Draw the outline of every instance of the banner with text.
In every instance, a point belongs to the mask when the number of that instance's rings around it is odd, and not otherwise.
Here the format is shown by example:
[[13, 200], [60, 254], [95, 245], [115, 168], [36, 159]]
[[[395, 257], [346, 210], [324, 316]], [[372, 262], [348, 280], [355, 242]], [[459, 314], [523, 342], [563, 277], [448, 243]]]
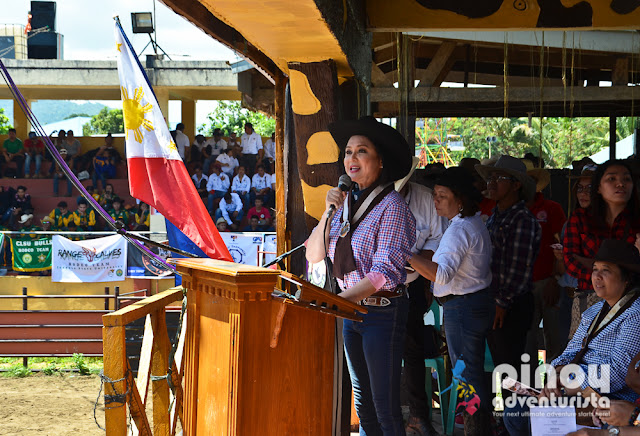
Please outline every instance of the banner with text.
[[235, 263], [257, 266], [258, 250], [262, 245], [263, 241], [263, 235], [254, 233], [229, 233], [221, 232], [221, 235]]
[[[130, 243], [128, 243], [127, 260], [127, 277], [137, 278], [158, 279], [170, 277], [173, 277], [173, 270], [167, 270], [166, 267], [154, 259], [152, 259]], [[171, 252], [155, 247], [149, 247], [151, 251], [163, 259], [170, 257]]]
[[275, 234], [264, 234], [264, 242], [262, 251], [264, 251], [264, 261], [258, 266], [261, 266], [270, 262], [276, 257], [276, 254], [270, 254], [277, 252], [277, 242]]
[[10, 238], [12, 255], [12, 266], [15, 271], [29, 272], [50, 270], [52, 267], [52, 242], [51, 238], [33, 239], [16, 239]]
[[54, 235], [53, 240], [52, 282], [96, 282], [121, 281], [125, 279], [125, 273], [127, 266], [127, 242], [121, 235], [117, 235], [82, 241], [73, 241], [58, 235]]

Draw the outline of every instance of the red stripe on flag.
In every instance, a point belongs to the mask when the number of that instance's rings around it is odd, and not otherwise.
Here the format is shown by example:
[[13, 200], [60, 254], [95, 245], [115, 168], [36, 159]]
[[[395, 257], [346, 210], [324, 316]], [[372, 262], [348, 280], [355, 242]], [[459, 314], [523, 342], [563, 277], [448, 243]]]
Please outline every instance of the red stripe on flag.
[[149, 158], [137, 157], [128, 159], [128, 167], [131, 195], [152, 206], [177, 227], [211, 258], [234, 262], [198, 193], [182, 161], [162, 158]]

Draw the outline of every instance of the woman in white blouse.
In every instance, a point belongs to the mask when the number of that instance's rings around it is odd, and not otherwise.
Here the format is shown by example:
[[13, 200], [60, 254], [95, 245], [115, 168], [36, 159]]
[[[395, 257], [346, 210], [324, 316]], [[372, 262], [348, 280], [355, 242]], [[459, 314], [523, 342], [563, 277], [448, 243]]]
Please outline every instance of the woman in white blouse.
[[[480, 401], [479, 410], [472, 414], [465, 412], [465, 434], [480, 435], [490, 431], [490, 414], [492, 403], [488, 384], [484, 372], [485, 341], [493, 322], [495, 306], [489, 287], [491, 282], [490, 262], [491, 258], [491, 238], [480, 216], [478, 206], [483, 197], [473, 185], [474, 179], [465, 168], [448, 168], [436, 182], [433, 194], [437, 214], [451, 220], [438, 247], [431, 260], [416, 254], [408, 260], [411, 266], [433, 283], [433, 294], [444, 309], [444, 324], [450, 358], [454, 367], [459, 359], [466, 365], [461, 377], [476, 390]], [[471, 395], [463, 400], [476, 402]]]

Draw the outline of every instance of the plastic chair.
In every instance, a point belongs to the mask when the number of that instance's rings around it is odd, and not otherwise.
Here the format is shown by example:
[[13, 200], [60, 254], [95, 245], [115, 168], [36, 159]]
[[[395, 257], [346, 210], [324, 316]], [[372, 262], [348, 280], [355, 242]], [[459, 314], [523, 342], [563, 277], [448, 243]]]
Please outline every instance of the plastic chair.
[[[458, 389], [459, 383], [453, 379], [451, 389], [444, 394], [439, 394], [440, 398], [440, 409], [441, 413], [442, 427], [446, 435], [452, 435], [454, 430], [455, 418], [458, 400]], [[445, 372], [443, 355], [430, 359], [425, 359], [425, 367], [430, 368], [426, 376], [426, 382], [425, 384], [426, 392], [431, 392], [431, 368], [435, 369], [437, 373], [438, 393], [444, 390], [450, 385], [446, 382], [451, 379], [450, 373]], [[441, 332], [440, 311], [442, 310], [435, 300], [429, 310], [434, 315], [434, 326], [439, 333]], [[485, 351], [484, 368], [485, 372], [493, 372], [494, 365], [487, 341], [485, 341]], [[432, 411], [430, 406], [429, 413], [430, 420], [432, 416]]]
[[[450, 385], [447, 382], [447, 374], [445, 370], [444, 360], [444, 356], [438, 356], [434, 358], [425, 359], [425, 368], [428, 370], [425, 378], [425, 390], [429, 395], [431, 392], [432, 378], [431, 369], [435, 370], [437, 374], [437, 383], [438, 393], [440, 397], [440, 406], [442, 425], [443, 429], [446, 428], [449, 409], [446, 405], [450, 403], [448, 400], [450, 394], [454, 388], [457, 390], [457, 384], [445, 394], [439, 394]], [[437, 302], [434, 300], [428, 312], [432, 313], [434, 318], [433, 324], [438, 333], [441, 333], [441, 309]], [[429, 418], [432, 419], [432, 412], [431, 401], [429, 401]]]

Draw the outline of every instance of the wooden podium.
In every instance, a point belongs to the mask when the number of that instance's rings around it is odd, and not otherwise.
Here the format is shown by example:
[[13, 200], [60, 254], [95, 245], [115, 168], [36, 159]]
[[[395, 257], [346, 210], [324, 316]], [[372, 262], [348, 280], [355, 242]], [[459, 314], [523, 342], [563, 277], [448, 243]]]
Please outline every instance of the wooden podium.
[[176, 260], [188, 298], [185, 358], [184, 435], [245, 436], [299, 436], [303, 435], [330, 436], [336, 415], [334, 408], [334, 358], [336, 338], [335, 317], [359, 320], [357, 312], [366, 313], [366, 309], [284, 272], [207, 259]]

